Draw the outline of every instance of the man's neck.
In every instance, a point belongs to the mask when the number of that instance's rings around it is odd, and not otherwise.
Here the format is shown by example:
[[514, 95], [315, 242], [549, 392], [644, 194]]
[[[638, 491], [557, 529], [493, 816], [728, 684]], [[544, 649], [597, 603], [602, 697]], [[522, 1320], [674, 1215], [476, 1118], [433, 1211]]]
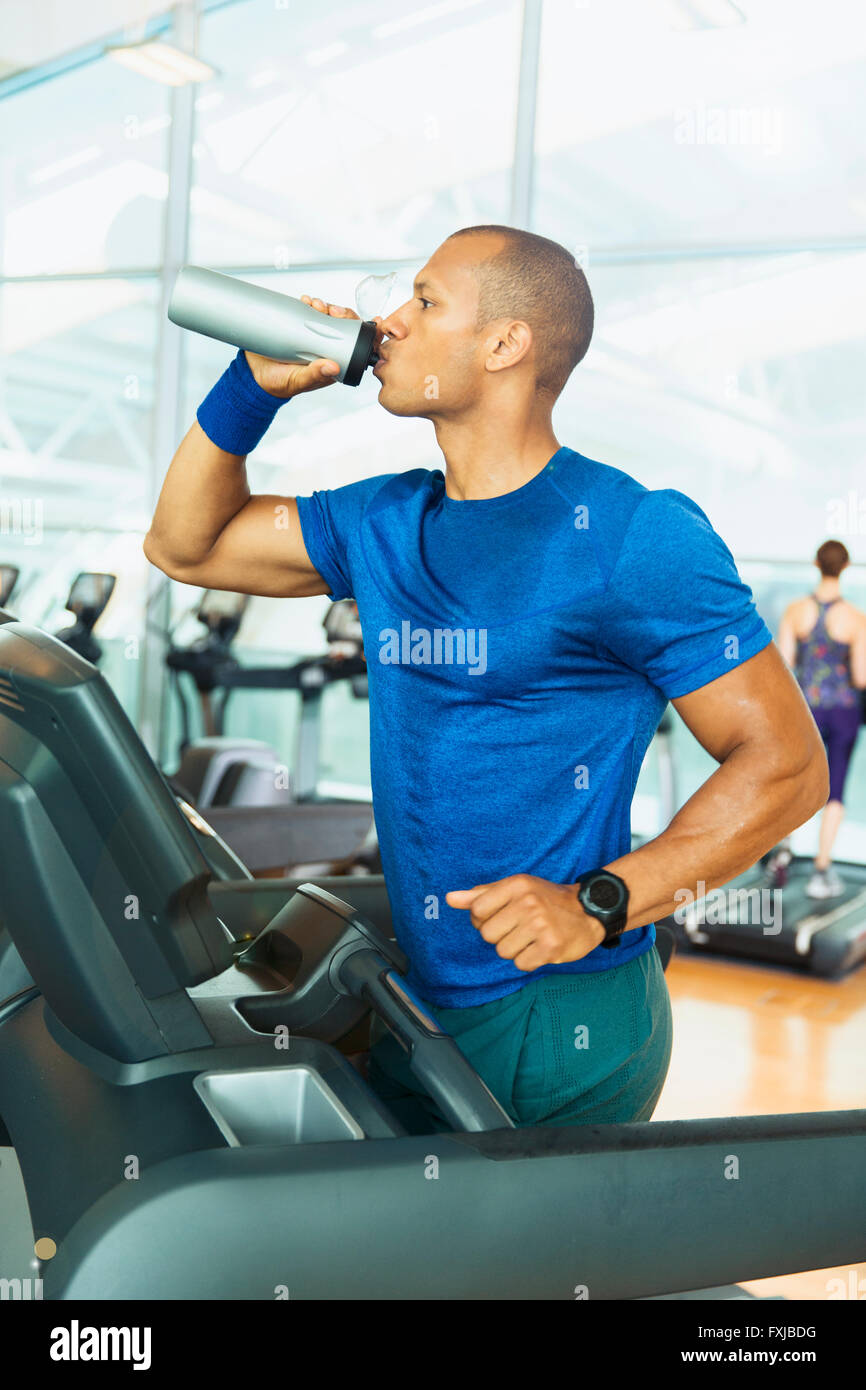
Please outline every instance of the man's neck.
[[561, 446], [555, 436], [549, 419], [533, 424], [524, 420], [509, 428], [507, 421], [488, 419], [475, 425], [434, 420], [438, 444], [445, 458], [446, 494], [454, 500], [475, 500], [495, 497], [517, 490], [541, 472]]

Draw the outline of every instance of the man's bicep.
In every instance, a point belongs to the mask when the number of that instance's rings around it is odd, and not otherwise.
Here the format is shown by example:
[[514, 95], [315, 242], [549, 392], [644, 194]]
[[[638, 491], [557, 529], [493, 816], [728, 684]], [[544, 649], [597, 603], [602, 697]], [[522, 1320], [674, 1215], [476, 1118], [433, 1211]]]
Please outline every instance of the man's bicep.
[[159, 566], [177, 581], [201, 587], [269, 597], [300, 597], [327, 593], [330, 586], [326, 577], [317, 570], [305, 546], [295, 499], [268, 495], [254, 495], [221, 532], [208, 555], [196, 565]]
[[823, 748], [814, 720], [797, 683], [775, 644], [771, 642], [758, 653], [701, 688], [671, 700], [678, 713], [704, 749], [720, 763], [738, 746], [750, 742], [760, 746], [770, 765], [789, 775], [808, 766]]

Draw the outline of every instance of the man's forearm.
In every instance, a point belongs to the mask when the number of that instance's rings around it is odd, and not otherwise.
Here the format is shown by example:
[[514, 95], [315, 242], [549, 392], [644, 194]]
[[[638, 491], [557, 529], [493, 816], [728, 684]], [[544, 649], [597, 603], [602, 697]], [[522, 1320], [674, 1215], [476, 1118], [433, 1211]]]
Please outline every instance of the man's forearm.
[[683, 902], [682, 889], [696, 895], [721, 886], [750, 868], [766, 851], [815, 813], [826, 798], [826, 770], [817, 759], [805, 769], [785, 775], [767, 773], [763, 751], [745, 744], [734, 750], [675, 816], [667, 830], [652, 841], [603, 867], [620, 876], [629, 887], [629, 914], [625, 930], [631, 930], [669, 915]]
[[146, 550], [163, 556], [177, 564], [197, 564], [206, 558], [222, 531], [244, 506], [250, 498], [244, 457], [227, 453], [214, 444], [195, 421], [175, 454], [165, 479], [146, 541]]

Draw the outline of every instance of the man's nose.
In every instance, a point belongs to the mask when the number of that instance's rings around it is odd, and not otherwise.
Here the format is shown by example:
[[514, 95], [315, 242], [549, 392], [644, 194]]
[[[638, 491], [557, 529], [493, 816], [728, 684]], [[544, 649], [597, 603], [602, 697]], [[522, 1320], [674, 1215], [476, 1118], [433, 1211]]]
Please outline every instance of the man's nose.
[[397, 309], [385, 318], [377, 317], [376, 322], [380, 327], [380, 331], [389, 338], [400, 338], [405, 336], [407, 331], [405, 324], [400, 315], [400, 309]]
[[387, 320], [383, 320], [380, 316], [376, 316], [373, 321], [376, 325], [376, 332], [374, 340], [374, 349], [379, 352], [386, 348], [388, 343], [398, 336], [393, 330], [391, 324], [391, 319]]

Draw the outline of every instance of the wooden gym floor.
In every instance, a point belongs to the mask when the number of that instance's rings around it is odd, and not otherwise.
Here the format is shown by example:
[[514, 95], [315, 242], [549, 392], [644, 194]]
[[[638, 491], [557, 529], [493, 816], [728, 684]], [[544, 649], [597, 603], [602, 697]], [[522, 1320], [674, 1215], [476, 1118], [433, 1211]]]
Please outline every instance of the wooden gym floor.
[[[828, 981], [782, 969], [719, 957], [678, 954], [671, 961], [666, 976], [672, 1002], [674, 1025], [673, 1053], [668, 1078], [652, 1120], [660, 1120], [866, 1108], [866, 965], [839, 981]], [[843, 1278], [847, 1296], [866, 1300], [866, 1249], [863, 1264], [739, 1283], [758, 1297], [780, 1296], [795, 1300], [826, 1300], [830, 1279]]]

